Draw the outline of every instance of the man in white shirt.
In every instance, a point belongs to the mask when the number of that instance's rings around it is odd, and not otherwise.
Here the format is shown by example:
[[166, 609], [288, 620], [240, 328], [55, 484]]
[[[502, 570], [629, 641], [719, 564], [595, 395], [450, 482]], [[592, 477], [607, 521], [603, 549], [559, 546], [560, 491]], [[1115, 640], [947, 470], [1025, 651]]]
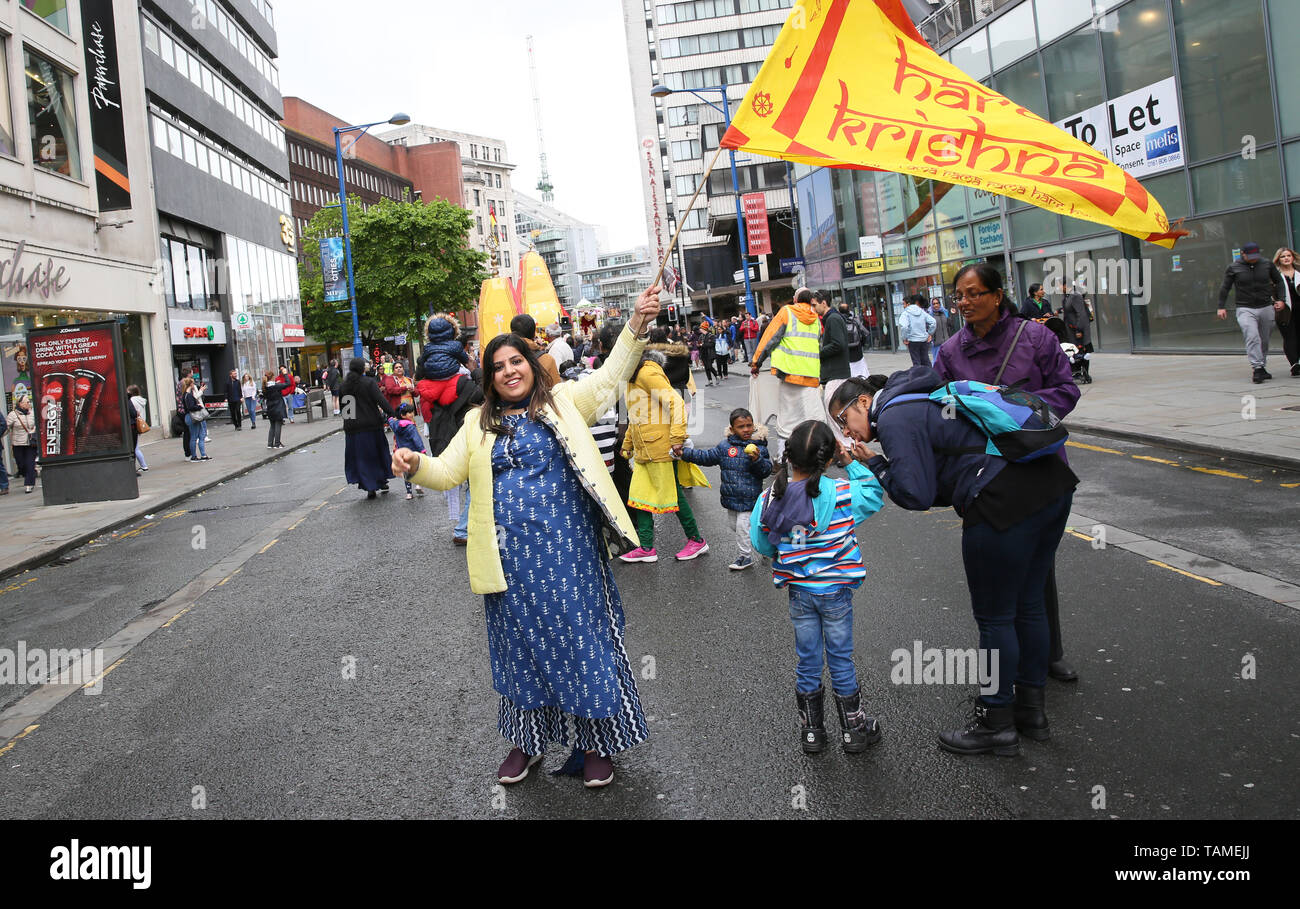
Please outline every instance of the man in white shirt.
[[550, 342], [547, 353], [554, 359], [557, 366], [562, 369], [566, 363], [574, 362], [574, 354], [572, 348], [564, 341], [560, 327], [557, 323], [553, 323], [545, 329]]

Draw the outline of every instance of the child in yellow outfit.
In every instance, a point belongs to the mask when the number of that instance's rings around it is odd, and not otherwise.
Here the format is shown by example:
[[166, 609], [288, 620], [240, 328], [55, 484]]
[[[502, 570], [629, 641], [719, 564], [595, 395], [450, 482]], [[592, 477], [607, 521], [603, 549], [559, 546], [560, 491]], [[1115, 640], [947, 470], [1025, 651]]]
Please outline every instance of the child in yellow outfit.
[[692, 464], [674, 459], [672, 448], [686, 441], [686, 413], [683, 401], [670, 384], [663, 370], [662, 354], [648, 352], [627, 386], [628, 427], [620, 454], [635, 460], [628, 501], [636, 524], [640, 547], [620, 557], [625, 562], [656, 562], [658, 558], [654, 544], [654, 514], [676, 513], [687, 539], [686, 546], [675, 556], [679, 560], [688, 560], [708, 551], [708, 544], [700, 534], [688, 502], [682, 494], [683, 487], [709, 485], [701, 470]]

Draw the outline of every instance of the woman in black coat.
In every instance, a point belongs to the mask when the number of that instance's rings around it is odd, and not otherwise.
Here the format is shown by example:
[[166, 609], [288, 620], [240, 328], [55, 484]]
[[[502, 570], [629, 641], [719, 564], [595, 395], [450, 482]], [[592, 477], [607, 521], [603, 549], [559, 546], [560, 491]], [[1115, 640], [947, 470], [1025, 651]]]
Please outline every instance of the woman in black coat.
[[393, 477], [391, 470], [392, 459], [384, 432], [385, 417], [397, 417], [396, 413], [384, 397], [376, 380], [365, 374], [366, 363], [359, 358], [349, 361], [349, 371], [338, 388], [344, 419], [345, 443], [345, 476], [348, 483], [357, 485], [368, 493], [367, 499], [376, 499], [377, 491], [388, 492], [388, 480]]
[[283, 447], [281, 440], [282, 425], [288, 415], [283, 392], [288, 386], [284, 381], [276, 381], [277, 375], [269, 370], [264, 373], [263, 395], [265, 400], [264, 417], [268, 425], [268, 449], [275, 449]]

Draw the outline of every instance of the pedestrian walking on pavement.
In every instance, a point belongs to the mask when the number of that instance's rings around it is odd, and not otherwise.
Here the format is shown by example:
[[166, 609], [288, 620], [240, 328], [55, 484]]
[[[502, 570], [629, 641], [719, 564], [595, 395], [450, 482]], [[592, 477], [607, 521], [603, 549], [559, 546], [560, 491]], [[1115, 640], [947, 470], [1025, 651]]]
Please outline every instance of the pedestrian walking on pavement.
[[342, 376], [336, 359], [331, 359], [327, 367], [322, 373], [321, 379], [322, 385], [331, 395], [334, 415], [340, 415], [340, 405], [338, 393], [338, 389]]
[[869, 374], [864, 348], [866, 340], [861, 320], [854, 317], [848, 303], [842, 301], [837, 308], [845, 325], [848, 342], [849, 370], [850, 375], [865, 376]]
[[[1025, 321], [1023, 330], [1010, 301], [1003, 292], [1000, 272], [994, 267], [983, 265], [962, 268], [955, 278], [956, 297], [966, 325], [936, 352], [934, 368], [945, 381], [973, 380], [995, 385], [1017, 386], [1040, 397], [1060, 419], [1073, 411], [1081, 394], [1072, 377], [1070, 361], [1052, 330], [1034, 320]], [[1079, 674], [1065, 658], [1060, 621], [1058, 588], [1053, 564], [1043, 592], [1050, 639], [1049, 676], [1059, 681], [1074, 682]], [[1060, 459], [1068, 462], [1063, 449]]]
[[633, 314], [603, 366], [579, 382], [564, 382], [553, 388], [532, 347], [514, 333], [496, 336], [484, 350], [484, 404], [463, 427], [440, 457], [433, 458], [398, 449], [392, 467], [425, 487], [444, 490], [469, 480], [472, 500], [467, 556], [471, 590], [484, 596], [494, 688], [499, 693], [498, 730], [514, 746], [497, 773], [504, 785], [523, 780], [551, 742], [575, 749], [571, 764], [580, 760], [586, 787], [610, 784], [615, 774], [611, 757], [645, 740], [648, 728], [623, 640], [624, 618], [619, 592], [608, 562], [610, 545], [632, 547], [635, 531], [588, 427], [610, 405], [641, 359], [644, 332], [659, 312], [658, 285], [642, 292]]
[[745, 570], [753, 565], [750, 537], [750, 513], [763, 489], [762, 481], [772, 473], [772, 463], [766, 447], [766, 428], [755, 428], [752, 415], [746, 408], [737, 408], [729, 415], [729, 435], [712, 449], [698, 449], [674, 446], [674, 454], [683, 460], [699, 466], [721, 466], [720, 496], [722, 505], [728, 514], [728, 524], [736, 529], [738, 556], [728, 568], [736, 571]]
[[[756, 550], [773, 561], [773, 585], [787, 589], [797, 655], [796, 692], [802, 751], [817, 754], [825, 748], [823, 666], [829, 667], [842, 735], [842, 748], [849, 753], [859, 753], [882, 738], [878, 721], [866, 714], [853, 658], [853, 594], [867, 575], [855, 529], [882, 507], [884, 493], [880, 484], [864, 466], [852, 462], [825, 422], [812, 419], [797, 426], [786, 445], [785, 456], [771, 488], [761, 495], [752, 509], [750, 519], [751, 540]], [[848, 478], [839, 480], [823, 476], [833, 463], [848, 469]]]
[[1236, 319], [1243, 335], [1248, 360], [1252, 368], [1252, 382], [1259, 384], [1272, 378], [1266, 369], [1270, 335], [1275, 323], [1276, 313], [1284, 308], [1288, 293], [1276, 264], [1262, 260], [1257, 242], [1247, 242], [1242, 245], [1240, 257], [1228, 267], [1219, 294], [1218, 320], [1227, 319], [1226, 301], [1230, 290], [1236, 288]]
[[913, 366], [930, 366], [930, 347], [936, 328], [935, 318], [927, 312], [928, 303], [924, 295], [917, 293], [908, 297], [908, 303], [900, 316], [898, 323], [901, 338], [907, 349]]
[[[833, 400], [834, 418], [855, 442], [854, 457], [870, 469], [894, 503], [908, 510], [924, 511], [949, 502], [963, 521], [961, 550], [974, 617], [979, 630], [979, 652], [986, 655], [991, 691], [982, 689], [964, 727], [939, 734], [940, 748], [959, 754], [1019, 755], [1019, 732], [1039, 742], [1050, 737], [1045, 698], [1049, 651], [1049, 636], [1042, 595], [1066, 526], [1077, 478], [1061, 458], [1048, 456], [1020, 464], [987, 453], [988, 436], [971, 421], [951, 418], [927, 396], [945, 382], [931, 367], [915, 367], [886, 376], [846, 381]], [[872, 452], [866, 444], [878, 440], [884, 454]], [[891, 402], [903, 395], [919, 395], [919, 399]], [[1034, 324], [1014, 318], [1016, 326]]]
[[36, 424], [36, 419], [29, 396], [20, 394], [16, 397], [14, 409], [7, 415], [7, 426], [11, 435], [10, 442], [16, 464], [15, 476], [20, 474], [24, 477], [25, 493], [33, 492], [36, 481], [36, 455], [39, 442]]
[[715, 331], [713, 339], [713, 349], [715, 357], [715, 370], [720, 380], [729, 377], [728, 368], [732, 347], [729, 327], [724, 324], [720, 324]]
[[752, 315], [746, 314], [740, 326], [746, 365], [752, 360], [756, 349], [760, 332], [760, 322]]
[[265, 402], [264, 416], [268, 424], [268, 449], [282, 448], [281, 437], [282, 427], [286, 417], [286, 402], [282, 393], [286, 385], [283, 378], [268, 370], [264, 373], [263, 394]]
[[[396, 409], [398, 415], [387, 420], [394, 437], [394, 450], [402, 448], [421, 454], [426, 453], [423, 439], [414, 421], [414, 407], [408, 402], [401, 402]], [[423, 487], [413, 487], [410, 477], [403, 475], [407, 500], [413, 500], [413, 488], [422, 498], [424, 495]], [[395, 366], [400, 369], [400, 363]]]
[[9, 428], [8, 419], [0, 420], [0, 496], [9, 494], [9, 477], [4, 460], [3, 455], [4, 448], [3, 441], [5, 436], [8, 432]]
[[250, 422], [250, 430], [255, 428], [257, 403], [257, 388], [250, 374], [245, 372], [242, 378], [240, 389]]
[[683, 492], [684, 487], [709, 485], [699, 468], [674, 458], [674, 448], [683, 444], [687, 437], [685, 404], [671, 386], [663, 369], [664, 355], [647, 350], [627, 386], [628, 429], [624, 436], [621, 453], [625, 459], [635, 459], [627, 504], [633, 509], [640, 546], [620, 557], [625, 562], [657, 562], [654, 519], [659, 514], [676, 514], [686, 538], [685, 547], [675, 555], [678, 561], [691, 560], [708, 551], [708, 544], [700, 533], [690, 505]]
[[282, 396], [284, 400], [286, 414], [285, 418], [289, 423], [294, 423], [294, 411], [293, 396], [297, 389], [297, 381], [287, 365], [280, 366], [278, 383], [283, 387]]
[[182, 381], [182, 398], [181, 403], [190, 440], [189, 459], [192, 462], [211, 460], [206, 451], [207, 430], [206, 425], [208, 414], [202, 402], [206, 384], [197, 385], [192, 377], [186, 376]]
[[[130, 385], [127, 389], [128, 398], [140, 417], [144, 417], [147, 413], [147, 403], [138, 385]], [[139, 436], [138, 432], [135, 436], [134, 454], [140, 471], [147, 471], [149, 468], [139, 444]]]
[[1297, 267], [1297, 255], [1293, 250], [1283, 247], [1276, 251], [1273, 261], [1282, 277], [1286, 292], [1283, 300], [1284, 308], [1276, 311], [1275, 317], [1283, 340], [1284, 354], [1290, 366], [1291, 377], [1300, 377], [1300, 271]]
[[751, 377], [758, 377], [762, 365], [770, 355], [772, 362], [772, 375], [780, 380], [774, 396], [764, 395], [764, 382], [751, 382], [750, 408], [761, 425], [775, 420], [776, 440], [768, 439], [775, 458], [780, 459], [784, 443], [795, 427], [804, 421], [822, 419], [824, 411], [820, 390], [820, 362], [821, 322], [812, 306], [813, 294], [809, 288], [802, 288], [794, 294], [794, 302], [781, 308], [762, 334], [756, 353], [750, 364]]
[[[433, 458], [441, 455], [464, 424], [467, 411], [483, 404], [482, 370], [459, 375], [455, 401], [445, 407], [436, 403], [438, 392], [432, 383], [420, 382], [421, 406], [428, 433], [429, 453]], [[453, 523], [452, 545], [463, 546], [468, 544], [469, 484], [465, 482], [458, 486], [444, 491], [450, 519]]]
[[[1091, 324], [1092, 315], [1084, 296], [1072, 287], [1068, 287], [1063, 279], [1060, 284], [1063, 295], [1062, 318], [1066, 325], [1070, 342], [1075, 344], [1079, 351], [1085, 354], [1091, 354], [1094, 350], [1091, 337]], [[1078, 380], [1084, 384], [1091, 384], [1090, 369], [1090, 357], [1084, 357], [1080, 362], [1083, 376]]]
[[388, 493], [388, 482], [393, 476], [390, 466], [392, 461], [384, 431], [384, 417], [395, 417], [396, 413], [387, 403], [375, 378], [365, 375], [365, 361], [354, 358], [349, 364], [349, 372], [340, 385], [340, 396], [343, 403], [345, 440], [345, 477], [348, 484], [354, 484], [367, 493], [367, 499], [375, 499], [378, 492]]
[[232, 369], [229, 373], [226, 390], [226, 396], [231, 422], [238, 432], [242, 430], [242, 410], [243, 398], [242, 387], [236, 370]]
[[716, 355], [714, 351], [715, 347], [715, 336], [712, 325], [706, 322], [700, 326], [699, 353], [706, 375], [706, 385], [710, 387], [720, 383], [720, 374], [715, 384], [715, 369]]

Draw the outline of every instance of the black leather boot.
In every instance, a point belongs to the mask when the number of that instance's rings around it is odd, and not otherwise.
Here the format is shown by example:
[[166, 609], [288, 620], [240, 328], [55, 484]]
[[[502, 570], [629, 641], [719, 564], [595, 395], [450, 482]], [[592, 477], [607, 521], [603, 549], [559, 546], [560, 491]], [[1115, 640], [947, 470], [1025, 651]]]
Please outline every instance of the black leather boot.
[[810, 754], [823, 751], [826, 744], [826, 731], [824, 725], [824, 687], [819, 686], [816, 691], [809, 693], [796, 692], [800, 723], [800, 738], [803, 751]]
[[1015, 726], [1012, 706], [992, 707], [976, 701], [967, 723], [963, 728], [940, 733], [939, 738], [940, 747], [951, 752], [967, 755], [991, 753], [1001, 756], [1015, 756], [1020, 754], [1019, 740]]
[[859, 753], [881, 740], [882, 733], [876, 719], [866, 715], [861, 704], [861, 690], [847, 697], [835, 695], [836, 704], [842, 733], [842, 747], [846, 753]]
[[1017, 732], [1035, 741], [1047, 741], [1050, 737], [1049, 723], [1045, 710], [1045, 688], [1016, 684], [1015, 689], [1014, 722]]

